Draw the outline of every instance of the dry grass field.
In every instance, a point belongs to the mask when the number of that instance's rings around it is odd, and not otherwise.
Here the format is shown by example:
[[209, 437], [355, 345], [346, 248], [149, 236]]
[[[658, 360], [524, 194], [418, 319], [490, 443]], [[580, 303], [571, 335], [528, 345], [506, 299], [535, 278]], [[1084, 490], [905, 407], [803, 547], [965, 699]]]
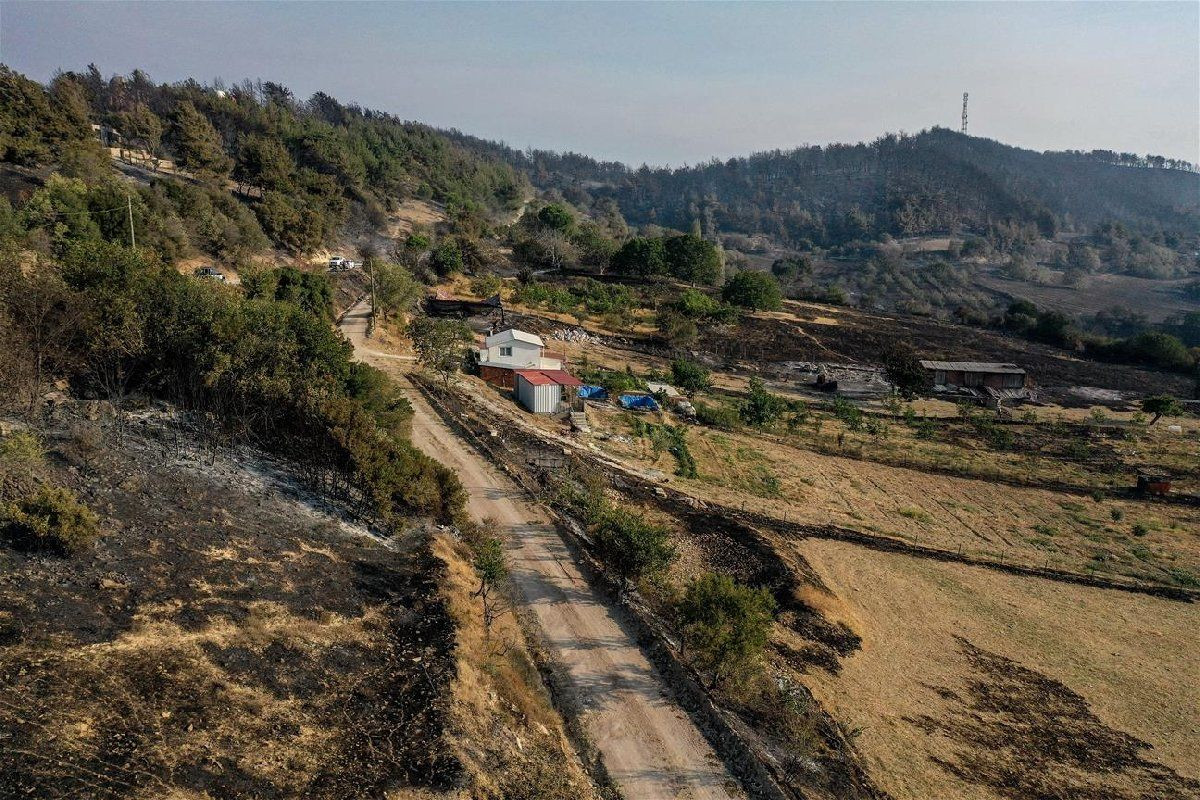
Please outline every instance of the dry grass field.
[[674, 457], [664, 451], [655, 453], [649, 439], [633, 437], [628, 413], [609, 409], [589, 410], [599, 449], [611, 456], [663, 476], [683, 491], [724, 505], [749, 508], [790, 521], [818, 525], [829, 524], [897, 538], [915, 544], [1020, 564], [1194, 587], [1200, 579], [1200, 508], [1124, 499], [1094, 499], [1088, 496], [956, 477], [798, 449], [765, 436], [690, 427], [686, 439], [698, 465], [699, 479], [676, 478]]
[[898, 800], [939, 797], [1035, 800], [1042, 798], [1194, 798], [1200, 796], [1200, 663], [1195, 656], [1195, 635], [1200, 626], [1200, 606], [1103, 589], [1091, 589], [894, 554], [879, 553], [838, 542], [806, 540], [795, 545], [831, 591], [816, 600], [830, 618], [845, 621], [862, 639], [862, 648], [841, 660], [836, 671], [812, 670], [803, 679], [827, 709], [847, 727], [861, 732], [856, 742], [868, 760], [872, 777]]
[[[1053, 308], [1072, 316], [1093, 314], [1118, 306], [1147, 316], [1151, 322], [1158, 322], [1175, 313], [1200, 311], [1200, 301], [1188, 299], [1182, 292], [1183, 287], [1195, 281], [1195, 277], [1169, 280], [1159, 280], [1114, 274], [1090, 275], [1080, 287], [1056, 285], [1039, 286], [1031, 283], [1011, 280], [997, 273], [979, 273], [974, 281], [985, 288], [1017, 298], [1029, 300], [1039, 307]], [[1052, 270], [1053, 277], [1059, 278], [1062, 274]]]

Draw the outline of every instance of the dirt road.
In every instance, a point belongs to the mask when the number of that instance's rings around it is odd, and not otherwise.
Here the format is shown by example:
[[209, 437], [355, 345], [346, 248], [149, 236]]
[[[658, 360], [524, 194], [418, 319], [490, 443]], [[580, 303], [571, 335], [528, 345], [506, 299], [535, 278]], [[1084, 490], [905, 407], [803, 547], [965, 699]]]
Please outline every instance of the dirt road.
[[[584, 580], [559, 534], [542, 510], [527, 502], [521, 490], [456, 436], [444, 424], [416, 390], [407, 394], [414, 407], [413, 443], [423, 451], [455, 470], [469, 492], [469, 510], [477, 519], [494, 518], [508, 534], [511, 575], [533, 611], [544, 636], [578, 692], [585, 728], [601, 753], [608, 772], [628, 800], [709, 799], [745, 797], [687, 714], [667, 695], [662, 680], [607, 603]], [[345, 315], [340, 328], [353, 344], [358, 357], [389, 373], [406, 385], [404, 364], [366, 346], [368, 303], [360, 302]]]

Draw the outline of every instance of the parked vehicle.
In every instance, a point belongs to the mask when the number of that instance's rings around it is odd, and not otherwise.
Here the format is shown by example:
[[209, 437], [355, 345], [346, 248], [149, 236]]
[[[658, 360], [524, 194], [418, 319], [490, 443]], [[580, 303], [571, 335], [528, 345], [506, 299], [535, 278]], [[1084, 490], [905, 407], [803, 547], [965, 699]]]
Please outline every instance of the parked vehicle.
[[338, 272], [356, 269], [362, 266], [361, 262], [358, 262], [338, 256], [329, 258], [328, 267], [329, 272]]
[[195, 277], [214, 280], [222, 283], [226, 282], [226, 276], [214, 267], [203, 267], [196, 269], [193, 273]]

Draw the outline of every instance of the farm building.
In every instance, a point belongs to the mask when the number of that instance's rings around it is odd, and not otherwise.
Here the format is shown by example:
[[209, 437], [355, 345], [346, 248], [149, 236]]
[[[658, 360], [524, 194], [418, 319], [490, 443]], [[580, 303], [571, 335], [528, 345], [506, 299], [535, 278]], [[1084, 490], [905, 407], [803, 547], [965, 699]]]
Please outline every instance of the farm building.
[[556, 413], [564, 403], [569, 403], [582, 383], [577, 378], [562, 370], [552, 369], [536, 370], [527, 369], [515, 371], [515, 393], [519, 402], [528, 410], [535, 413]]
[[976, 389], [990, 388], [995, 389], [1020, 389], [1026, 386], [1027, 372], [1015, 364], [976, 362], [954, 362], [921, 360], [920, 364], [930, 376], [934, 386]]
[[475, 352], [481, 378], [494, 385], [506, 388], [515, 388], [515, 371], [524, 369], [541, 370], [561, 370], [565, 360], [561, 354], [547, 351], [541, 338], [534, 334], [514, 329], [510, 329], [485, 337], [482, 347]]
[[922, 360], [921, 364], [932, 382], [935, 392], [948, 392], [970, 396], [998, 403], [1005, 400], [1035, 400], [1035, 394], [1025, 370], [1017, 365], [1008, 363], [970, 362], [954, 362]]

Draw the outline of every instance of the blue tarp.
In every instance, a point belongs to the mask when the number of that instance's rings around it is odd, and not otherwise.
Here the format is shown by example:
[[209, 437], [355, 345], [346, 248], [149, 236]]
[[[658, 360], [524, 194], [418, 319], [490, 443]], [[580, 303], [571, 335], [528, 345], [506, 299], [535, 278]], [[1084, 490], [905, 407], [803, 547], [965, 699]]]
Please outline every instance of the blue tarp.
[[579, 386], [578, 393], [578, 397], [591, 400], [604, 401], [608, 399], [608, 393], [602, 386], [588, 385]]
[[624, 394], [619, 396], [620, 405], [624, 408], [631, 410], [640, 410], [655, 411], [659, 409], [659, 405], [655, 399], [648, 395], [638, 395]]

